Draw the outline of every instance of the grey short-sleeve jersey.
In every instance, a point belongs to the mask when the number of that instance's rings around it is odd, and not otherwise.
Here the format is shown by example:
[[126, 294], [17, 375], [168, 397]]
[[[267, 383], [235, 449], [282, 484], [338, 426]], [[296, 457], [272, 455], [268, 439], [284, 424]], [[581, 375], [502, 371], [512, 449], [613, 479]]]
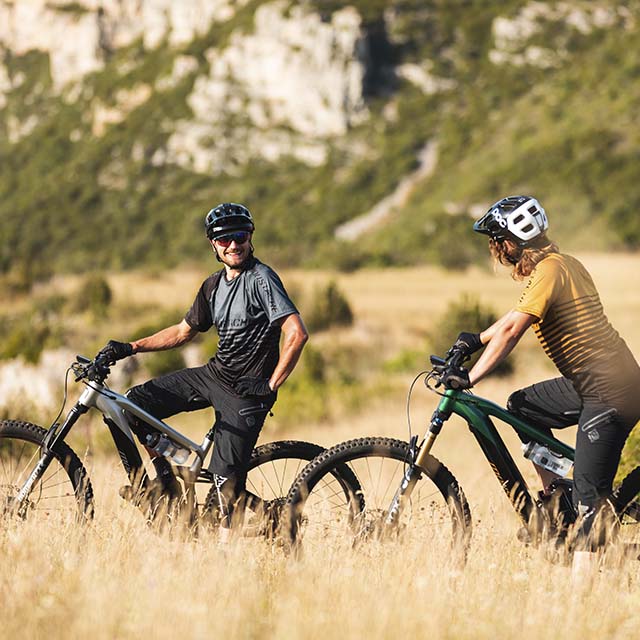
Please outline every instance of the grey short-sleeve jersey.
[[223, 385], [233, 390], [237, 379], [242, 376], [270, 377], [279, 358], [280, 320], [297, 311], [277, 274], [268, 266], [255, 259], [251, 265], [230, 282], [223, 275], [215, 288], [215, 276], [211, 276], [204, 281], [191, 308], [184, 318], [188, 324], [199, 331], [205, 331], [215, 324], [219, 337], [218, 349], [210, 364]]

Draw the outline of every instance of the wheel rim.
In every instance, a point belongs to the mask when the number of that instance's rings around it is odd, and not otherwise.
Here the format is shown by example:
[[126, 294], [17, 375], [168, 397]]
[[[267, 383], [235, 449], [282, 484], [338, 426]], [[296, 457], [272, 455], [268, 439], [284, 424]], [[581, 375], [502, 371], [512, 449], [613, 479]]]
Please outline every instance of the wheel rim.
[[330, 545], [338, 548], [351, 547], [362, 547], [364, 543], [375, 543], [399, 538], [420, 538], [436, 545], [440, 543], [449, 546], [458, 534], [447, 501], [434, 483], [424, 475], [418, 480], [410, 497], [404, 505], [397, 524], [389, 526], [386, 521], [389, 508], [405, 473], [406, 465], [401, 457], [392, 457], [379, 452], [360, 453], [343, 461], [356, 477], [360, 486], [355, 492], [346, 489], [338, 473], [324, 475], [310, 491], [304, 504], [302, 513], [298, 514], [298, 535], [306, 547], [324, 547]]
[[65, 523], [79, 520], [79, 507], [74, 487], [66, 471], [57, 459], [53, 460], [44, 475], [34, 487], [27, 500], [18, 507], [15, 502], [15, 497], [35, 466], [40, 456], [41, 451], [39, 446], [29, 441], [16, 438], [0, 438], [0, 505], [4, 516], [20, 520], [55, 522]]

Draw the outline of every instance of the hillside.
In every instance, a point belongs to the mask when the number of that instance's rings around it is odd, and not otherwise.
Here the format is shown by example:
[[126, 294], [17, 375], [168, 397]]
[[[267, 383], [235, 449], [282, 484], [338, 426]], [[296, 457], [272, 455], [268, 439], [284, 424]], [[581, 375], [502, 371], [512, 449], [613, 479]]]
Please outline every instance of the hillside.
[[190, 259], [202, 248], [202, 218], [210, 206], [223, 200], [244, 201], [256, 215], [260, 251], [280, 266], [406, 265], [428, 261], [458, 268], [484, 252], [484, 242], [469, 231], [470, 214], [478, 214], [501, 194], [534, 192], [548, 209], [556, 239], [568, 250], [636, 249], [640, 244], [640, 185], [637, 176], [640, 60], [637, 55], [639, 3], [571, 0], [556, 2], [432, 0], [185, 1], [14, 0], [0, 3], [0, 272], [22, 285], [57, 272], [173, 266]]

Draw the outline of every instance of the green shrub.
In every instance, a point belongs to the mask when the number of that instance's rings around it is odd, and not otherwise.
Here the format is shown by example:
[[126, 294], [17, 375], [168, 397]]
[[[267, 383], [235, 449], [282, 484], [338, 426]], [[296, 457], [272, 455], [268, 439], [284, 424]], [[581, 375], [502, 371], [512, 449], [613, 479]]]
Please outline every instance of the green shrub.
[[92, 273], [85, 277], [78, 291], [74, 305], [74, 309], [78, 311], [84, 310], [88, 310], [95, 319], [107, 317], [113, 296], [112, 291], [105, 277], [98, 273]]
[[154, 334], [161, 330], [180, 322], [184, 312], [183, 310], [169, 310], [167, 311], [161, 311], [155, 320], [145, 322], [145, 324], [138, 326], [132, 333], [130, 340], [137, 340]]
[[37, 363], [48, 339], [50, 335], [50, 328], [46, 322], [39, 322], [23, 323], [19, 322], [14, 324], [12, 328], [3, 340], [0, 350], [0, 359], [11, 359], [21, 356], [28, 362]]
[[627, 441], [623, 450], [622, 455], [617, 474], [616, 481], [620, 481], [631, 471], [640, 464], [640, 430], [636, 427], [631, 433]]
[[330, 282], [324, 287], [318, 287], [314, 290], [312, 305], [308, 312], [304, 314], [305, 322], [310, 331], [322, 331], [334, 326], [350, 326], [353, 322], [353, 313], [349, 303], [345, 296], [338, 288], [335, 282]]
[[144, 365], [152, 377], [155, 377], [176, 371], [185, 367], [185, 361], [181, 352], [175, 348], [170, 350], [154, 352], [145, 356], [144, 361]]
[[[430, 333], [430, 347], [434, 355], [443, 356], [455, 341], [460, 332], [465, 331], [474, 333], [483, 331], [497, 320], [497, 316], [492, 308], [482, 305], [479, 300], [464, 293], [458, 300], [451, 302]], [[509, 375], [513, 370], [513, 364], [508, 357], [492, 373], [499, 375]], [[465, 366], [472, 367], [481, 352], [479, 352]]]
[[409, 371], [413, 371], [417, 372], [426, 366], [427, 356], [425, 350], [421, 350], [404, 349], [393, 357], [383, 363], [383, 371], [390, 374], [401, 373]]
[[297, 424], [311, 421], [316, 422], [325, 419], [329, 416], [329, 394], [326, 382], [326, 364], [321, 352], [310, 345], [307, 345], [294, 372], [279, 392], [274, 411], [278, 425], [283, 426]]

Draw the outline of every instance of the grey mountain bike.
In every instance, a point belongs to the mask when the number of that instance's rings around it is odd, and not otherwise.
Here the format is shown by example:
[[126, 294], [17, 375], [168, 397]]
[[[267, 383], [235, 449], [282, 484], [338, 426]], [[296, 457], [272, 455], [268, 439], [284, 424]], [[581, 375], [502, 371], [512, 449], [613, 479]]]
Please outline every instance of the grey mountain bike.
[[[65, 440], [80, 418], [93, 408], [100, 412], [112, 437], [130, 484], [121, 490], [122, 497], [143, 508], [148, 517], [153, 518], [160, 501], [153, 501], [154, 482], [147, 473], [139, 447], [130, 428], [126, 414], [133, 415], [159, 437], [164, 438], [170, 447], [182, 449], [188, 456], [185, 464], [174, 466], [174, 471], [183, 488], [183, 496], [178, 505], [180, 513], [192, 527], [203, 519], [215, 526], [218, 520], [218, 497], [212, 475], [203, 465], [213, 445], [213, 426], [199, 445], [164, 422], [152, 416], [124, 396], [110, 389], [106, 383], [112, 363], [100, 354], [92, 360], [79, 355], [69, 368], [65, 377], [65, 400], [69, 371], [73, 372], [75, 379], [86, 387], [63, 421], [45, 429], [32, 423], [16, 420], [0, 420], [0, 517], [5, 518], [68, 522], [89, 520], [94, 516], [94, 492], [88, 473], [82, 461]], [[288, 489], [301, 468], [324, 449], [318, 445], [300, 441], [285, 440], [258, 446], [252, 453], [248, 469], [243, 533], [270, 536], [278, 529], [280, 515]], [[203, 486], [207, 489], [205, 498], [199, 501], [197, 488]]]

